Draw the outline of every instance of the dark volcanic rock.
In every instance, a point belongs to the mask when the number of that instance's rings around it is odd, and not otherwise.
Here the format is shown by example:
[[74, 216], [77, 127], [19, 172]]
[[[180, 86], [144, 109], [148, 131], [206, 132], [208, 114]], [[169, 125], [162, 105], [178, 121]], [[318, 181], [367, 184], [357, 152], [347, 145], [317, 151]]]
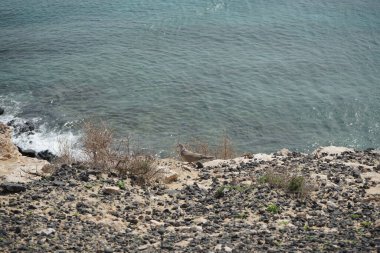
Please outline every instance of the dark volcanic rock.
[[26, 191], [26, 189], [25, 185], [14, 183], [4, 183], [0, 185], [0, 186], [3, 190], [3, 193], [16, 193], [24, 191]]
[[36, 158], [36, 152], [34, 150], [28, 149], [22, 149], [21, 147], [17, 146], [18, 150], [22, 155], [27, 157]]
[[36, 157], [39, 159], [45, 160], [49, 162], [51, 162], [58, 157], [52, 153], [48, 150], [43, 150], [45, 151], [41, 151], [37, 153]]
[[36, 128], [34, 123], [30, 121], [22, 122], [17, 122], [14, 120], [12, 120], [8, 122], [7, 125], [13, 127], [14, 131], [15, 134], [18, 135], [23, 133], [27, 133], [31, 134], [35, 129]]
[[0, 107], [0, 115], [4, 114], [4, 109]]

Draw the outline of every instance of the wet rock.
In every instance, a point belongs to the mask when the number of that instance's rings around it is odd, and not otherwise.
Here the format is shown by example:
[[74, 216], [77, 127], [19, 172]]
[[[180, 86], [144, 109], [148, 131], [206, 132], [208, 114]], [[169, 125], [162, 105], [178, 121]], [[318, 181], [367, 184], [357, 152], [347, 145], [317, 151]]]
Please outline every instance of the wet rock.
[[27, 157], [36, 158], [36, 152], [34, 150], [30, 149], [22, 149], [21, 147], [17, 146], [18, 150], [22, 155]]
[[0, 115], [4, 114], [5, 109], [4, 111], [4, 109], [0, 107]]
[[55, 161], [54, 160], [58, 157], [52, 153], [48, 150], [45, 150], [43, 151], [38, 152], [36, 156], [38, 159], [45, 160], [49, 162]]
[[34, 123], [30, 121], [22, 122], [17, 122], [14, 120], [12, 120], [8, 122], [7, 125], [13, 127], [14, 131], [15, 134], [18, 135], [25, 133], [31, 134], [31, 132], [35, 130], [36, 127], [35, 127]]

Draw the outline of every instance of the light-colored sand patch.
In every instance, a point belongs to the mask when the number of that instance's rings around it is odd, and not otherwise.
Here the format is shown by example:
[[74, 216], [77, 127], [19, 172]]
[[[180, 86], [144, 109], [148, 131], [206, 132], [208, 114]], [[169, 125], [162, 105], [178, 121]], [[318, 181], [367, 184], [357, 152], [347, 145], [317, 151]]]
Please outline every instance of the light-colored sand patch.
[[34, 158], [22, 157], [22, 156], [18, 158], [5, 161], [0, 161], [0, 182], [27, 182], [40, 178], [33, 174], [43, 174], [42, 168], [50, 163], [46, 162], [48, 161], [40, 160]]
[[330, 146], [326, 146], [328, 147], [321, 147], [315, 150], [312, 154], [317, 156], [320, 157], [322, 156], [322, 153], [325, 153], [329, 155], [330, 156], [343, 154], [341, 153], [346, 152], [353, 152], [354, 150], [350, 148], [344, 147]]
[[366, 190], [366, 194], [369, 195], [380, 195], [380, 185], [376, 185], [378, 186], [372, 187]]
[[370, 180], [370, 181], [379, 182], [380, 182], [380, 173], [376, 172], [369, 172], [365, 173], [362, 173], [361, 175], [362, 177]]

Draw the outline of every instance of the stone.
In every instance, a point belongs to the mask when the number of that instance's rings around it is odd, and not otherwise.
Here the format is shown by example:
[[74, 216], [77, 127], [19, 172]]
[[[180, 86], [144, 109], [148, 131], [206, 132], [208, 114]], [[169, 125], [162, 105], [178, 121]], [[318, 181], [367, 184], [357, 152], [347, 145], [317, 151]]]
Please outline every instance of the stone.
[[3, 190], [3, 193], [16, 193], [24, 191], [26, 191], [26, 187], [24, 185], [15, 183], [4, 183], [0, 185], [0, 186]]
[[49, 162], [51, 162], [57, 158], [57, 156], [52, 153], [48, 150], [46, 150], [38, 152], [36, 156], [38, 159], [45, 160]]
[[358, 178], [360, 177], [361, 173], [359, 169], [358, 168], [354, 168], [352, 172], [353, 177]]
[[226, 252], [232, 252], [232, 248], [231, 248], [227, 246], [225, 246], [224, 249]]
[[65, 186], [65, 183], [61, 181], [56, 180], [51, 183], [55, 186]]
[[55, 233], [55, 229], [51, 228], [46, 228], [48, 229], [44, 229], [37, 232], [39, 234], [47, 236], [51, 234]]
[[107, 186], [109, 187], [104, 187], [103, 189], [103, 193], [109, 195], [116, 194], [120, 194], [121, 192], [119, 188], [117, 187], [111, 186]]
[[140, 251], [148, 249], [150, 246], [149, 244], [144, 244], [146, 245], [142, 245], [138, 247], [139, 252]]
[[0, 115], [4, 114], [5, 109], [4, 111], [4, 109], [0, 107]]
[[35, 158], [36, 156], [36, 152], [34, 150], [30, 149], [22, 149], [21, 147], [17, 147], [19, 152], [21, 153], [21, 155], [32, 158]]
[[108, 247], [105, 247], [104, 249], [104, 253], [112, 253], [113, 252], [112, 248]]

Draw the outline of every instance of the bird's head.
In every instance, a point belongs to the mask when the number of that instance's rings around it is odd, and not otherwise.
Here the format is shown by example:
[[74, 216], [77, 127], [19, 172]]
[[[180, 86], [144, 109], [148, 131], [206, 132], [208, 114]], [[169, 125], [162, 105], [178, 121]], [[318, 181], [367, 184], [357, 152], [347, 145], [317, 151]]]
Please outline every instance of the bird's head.
[[180, 151], [184, 150], [184, 146], [182, 144], [178, 144], [177, 146], [180, 150]]

